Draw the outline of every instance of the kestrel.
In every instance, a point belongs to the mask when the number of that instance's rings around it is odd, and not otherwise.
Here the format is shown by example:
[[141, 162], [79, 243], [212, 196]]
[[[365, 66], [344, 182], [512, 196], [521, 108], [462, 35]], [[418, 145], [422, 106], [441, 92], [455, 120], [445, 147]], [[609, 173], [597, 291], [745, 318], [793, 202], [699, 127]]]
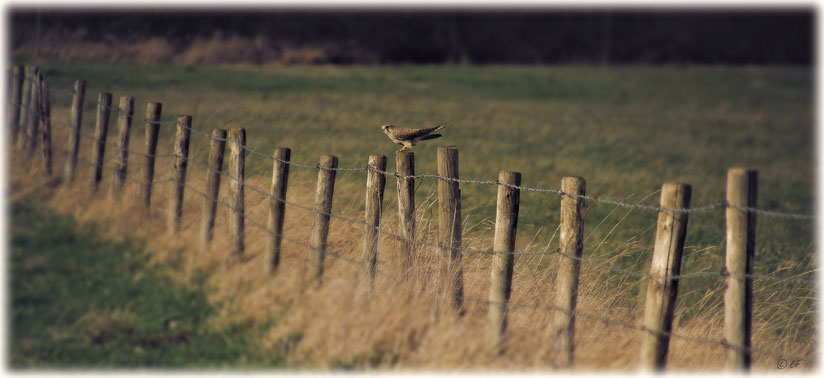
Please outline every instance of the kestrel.
[[441, 129], [445, 127], [443, 124], [432, 128], [417, 129], [403, 128], [399, 128], [390, 124], [385, 124], [381, 126], [382, 131], [395, 143], [403, 146], [398, 152], [402, 151], [415, 145], [419, 142], [425, 140], [433, 139], [443, 136], [440, 134], [430, 134], [433, 132]]

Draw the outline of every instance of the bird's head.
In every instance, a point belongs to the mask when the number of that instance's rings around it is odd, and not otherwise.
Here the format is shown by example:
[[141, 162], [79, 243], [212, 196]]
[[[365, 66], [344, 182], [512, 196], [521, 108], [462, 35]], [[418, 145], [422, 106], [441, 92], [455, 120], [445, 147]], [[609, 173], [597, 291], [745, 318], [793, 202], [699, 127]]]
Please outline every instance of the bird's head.
[[385, 133], [386, 133], [395, 128], [396, 127], [390, 124], [385, 124], [381, 126], [382, 131]]

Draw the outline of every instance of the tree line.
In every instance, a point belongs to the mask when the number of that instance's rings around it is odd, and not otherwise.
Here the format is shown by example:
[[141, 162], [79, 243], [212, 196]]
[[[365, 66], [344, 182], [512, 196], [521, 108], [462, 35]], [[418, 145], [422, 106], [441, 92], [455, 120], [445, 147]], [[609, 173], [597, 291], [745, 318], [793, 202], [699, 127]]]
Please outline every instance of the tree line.
[[387, 64], [407, 63], [528, 64], [791, 64], [810, 65], [813, 58], [814, 12], [810, 9], [779, 10], [656, 10], [622, 9], [562, 10], [554, 9], [472, 11], [468, 10], [378, 9], [339, 10], [331, 9], [308, 10], [262, 9], [220, 10], [140, 9], [90, 10], [12, 8], [10, 12], [10, 39], [12, 51], [21, 45], [35, 43], [44, 36], [79, 36], [91, 42], [132, 43], [151, 38], [162, 38], [176, 50], [184, 50], [197, 39], [233, 37], [253, 41], [259, 49], [276, 51], [285, 48], [317, 47], [323, 50], [318, 62], [343, 64], [358, 63]]

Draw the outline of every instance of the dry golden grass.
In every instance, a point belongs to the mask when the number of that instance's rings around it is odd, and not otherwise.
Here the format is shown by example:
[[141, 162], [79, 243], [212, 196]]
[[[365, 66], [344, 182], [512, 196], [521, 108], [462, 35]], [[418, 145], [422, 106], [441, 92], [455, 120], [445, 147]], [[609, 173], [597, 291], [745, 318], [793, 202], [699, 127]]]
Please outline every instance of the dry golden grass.
[[40, 54], [58, 59], [83, 61], [87, 60], [111, 62], [120, 61], [129, 61], [143, 64], [171, 62], [180, 53], [164, 38], [155, 37], [129, 43], [125, 43], [112, 36], [96, 41], [91, 41], [86, 38], [86, 34], [82, 31], [68, 34], [52, 33], [44, 33], [40, 44], [26, 43], [19, 46], [13, 52], [29, 56], [36, 56]]
[[177, 46], [171, 43], [168, 38], [155, 37], [126, 41], [110, 35], [98, 40], [89, 40], [85, 31], [81, 30], [73, 33], [48, 32], [43, 34], [39, 44], [32, 41], [26, 41], [13, 49], [12, 54], [19, 56], [38, 57], [53, 60], [72, 61], [125, 62], [142, 64], [173, 63], [184, 65], [215, 64], [322, 64], [338, 59], [354, 60], [356, 56], [361, 62], [378, 62], [378, 54], [353, 46], [339, 46], [328, 43], [308, 43], [300, 46], [290, 42], [272, 43], [266, 35], [260, 34], [252, 38], [217, 31], [208, 37], [198, 37], [181, 46]]
[[[554, 312], [540, 307], [553, 304], [553, 256], [518, 256], [515, 267], [512, 302], [538, 304], [538, 308], [511, 308], [504, 354], [498, 354], [486, 343], [486, 305], [467, 300], [465, 317], [457, 318], [438, 297], [437, 250], [424, 246], [417, 250], [415, 271], [408, 283], [379, 276], [374, 292], [369, 290], [369, 277], [363, 266], [327, 256], [323, 283], [319, 286], [311, 279], [316, 255], [300, 245], [284, 240], [281, 265], [275, 275], [265, 274], [263, 252], [268, 234], [252, 223], [266, 224], [268, 207], [265, 196], [246, 189], [246, 243], [244, 258], [239, 263], [225, 264], [229, 244], [226, 207], [219, 206], [214, 241], [207, 250], [199, 249], [198, 238], [203, 197], [186, 190], [181, 234], [171, 235], [166, 232], [170, 183], [155, 185], [151, 210], [137, 204], [139, 185], [129, 182], [121, 200], [110, 195], [111, 170], [104, 170], [104, 182], [96, 193], [89, 192], [90, 166], [79, 162], [75, 184], [54, 186], [54, 180], [43, 178], [39, 152], [30, 162], [13, 153], [11, 168], [11, 200], [46, 195], [49, 207], [61, 213], [74, 215], [81, 223], [98, 223], [105, 236], [113, 239], [132, 238], [144, 241], [156, 264], [182, 259], [176, 277], [184, 283], [200, 271], [207, 273], [210, 299], [220, 311], [211, 321], [256, 324], [276, 320], [260, 343], [269, 351], [286, 355], [289, 366], [301, 369], [323, 369], [347, 367], [404, 370], [470, 370], [544, 371], [555, 369], [551, 336], [546, 333]], [[634, 371], [638, 365], [640, 331], [601, 323], [579, 315], [576, 325], [575, 371]], [[616, 300], [632, 282], [608, 280], [601, 269], [583, 264], [578, 311], [638, 327], [643, 316], [638, 308]], [[759, 320], [753, 326], [753, 348], [782, 351], [782, 355], [754, 355], [753, 369], [772, 373], [779, 358], [803, 357], [802, 369], [815, 368], [815, 340], [798, 342], [770, 331], [771, 325]], [[676, 371], [709, 371], [723, 368], [724, 348], [672, 338], [668, 366]], [[362, 226], [332, 218], [328, 250], [362, 262]], [[723, 334], [723, 313], [702, 314], [680, 322], [683, 306], [677, 310], [674, 334], [720, 341]], [[489, 279], [489, 256], [465, 255], [463, 263], [465, 294], [468, 298], [486, 299]], [[287, 206], [284, 234], [291, 239], [307, 240], [312, 218], [311, 212]], [[378, 268], [393, 278], [401, 275], [395, 240], [381, 237]], [[433, 241], [437, 222], [430, 221], [435, 195], [417, 204], [418, 239]], [[286, 200], [310, 207], [313, 202], [313, 181], [292, 180]], [[204, 170], [194, 163], [189, 169], [187, 185], [202, 191]], [[157, 160], [156, 181], [171, 177], [172, 162], [168, 159]], [[396, 234], [397, 215], [388, 205], [382, 227]], [[129, 178], [141, 179], [142, 158], [131, 154]], [[356, 204], [333, 209], [333, 213], [361, 219]], [[772, 311], [785, 305], [780, 299], [755, 306], [756, 313]], [[466, 238], [464, 244], [484, 249], [492, 244], [489, 238]], [[268, 189], [268, 177], [249, 177], [246, 185]], [[62, 176], [64, 154], [55, 152], [56, 176]], [[335, 191], [362, 192], [363, 188], [343, 182]], [[227, 202], [227, 177], [222, 178], [220, 201]], [[66, 141], [64, 128], [55, 128], [54, 141]], [[489, 220], [465, 222], [469, 227], [488, 227]], [[90, 140], [81, 139], [81, 159], [85, 159]], [[113, 166], [113, 149], [108, 147], [107, 166]], [[794, 316], [782, 316], [773, 321], [792, 322]], [[168, 153], [169, 147], [160, 145], [158, 154]], [[421, 190], [433, 191], [434, 186], [423, 186]]]
[[254, 62], [259, 63], [264, 59], [264, 53], [271, 54], [269, 51], [264, 52], [263, 46], [255, 41], [234, 35], [226, 37], [221, 33], [216, 33], [210, 38], [197, 38], [176, 58], [176, 62], [184, 64], [202, 64]]

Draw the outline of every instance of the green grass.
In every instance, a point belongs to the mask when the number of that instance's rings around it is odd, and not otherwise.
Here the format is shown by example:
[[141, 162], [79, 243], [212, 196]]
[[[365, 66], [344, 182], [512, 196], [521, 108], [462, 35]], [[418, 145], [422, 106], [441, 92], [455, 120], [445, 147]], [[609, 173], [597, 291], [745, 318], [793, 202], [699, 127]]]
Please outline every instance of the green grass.
[[[726, 169], [735, 165], [759, 169], [758, 208], [806, 214], [814, 213], [813, 74], [811, 67], [711, 67], [667, 66], [582, 67], [572, 66], [526, 67], [399, 66], [183, 67], [167, 65], [150, 66], [64, 62], [42, 62], [53, 88], [65, 90], [54, 95], [53, 117], [67, 119], [71, 84], [80, 77], [88, 80], [85, 127], [91, 134], [96, 94], [102, 90], [136, 97], [136, 114], [143, 115], [147, 101], [163, 102], [164, 120], [173, 121], [178, 113], [194, 115], [193, 128], [209, 133], [212, 128], [246, 127], [248, 146], [268, 154], [277, 146], [292, 147], [292, 161], [314, 164], [322, 153], [339, 156], [341, 167], [364, 167], [369, 153], [389, 156], [389, 170], [393, 169], [393, 146], [378, 129], [383, 122], [414, 128], [448, 123], [443, 138], [415, 147], [417, 173], [436, 173], [436, 146], [450, 144], [460, 147], [460, 177], [495, 180], [500, 169], [522, 171], [524, 186], [559, 188], [562, 176], [583, 176], [587, 181], [587, 194], [602, 198], [655, 205], [662, 182], [676, 180], [692, 184], [692, 207], [724, 201]], [[657, 215], [643, 210], [628, 210], [600, 203], [589, 203], [586, 221], [585, 257], [642, 272], [649, 261]], [[793, 276], [814, 270], [813, 222], [763, 217], [758, 219], [755, 273]], [[720, 272], [724, 265], [724, 214], [720, 210], [690, 215], [682, 273]], [[541, 247], [550, 240], [558, 224], [559, 198], [555, 195], [526, 192], [522, 193], [517, 249], [524, 249], [530, 240]], [[724, 283], [717, 279], [683, 281], [679, 289], [682, 317], [697, 311], [716, 312], [721, 308], [721, 290], [709, 291]], [[494, 217], [496, 187], [466, 184], [461, 187], [465, 222], [468, 227]], [[336, 191], [334, 211], [358, 218], [362, 210], [363, 189]], [[313, 191], [316, 171], [293, 167], [290, 191]], [[270, 176], [271, 161], [251, 155], [247, 156], [247, 176]], [[628, 302], [638, 296], [638, 284], [620, 275], [607, 273], [607, 284], [626, 285]], [[812, 309], [812, 298], [788, 290], [786, 307]], [[193, 136], [192, 158], [206, 161], [208, 139]], [[338, 180], [352, 188], [363, 188], [364, 173], [339, 173]], [[469, 235], [491, 237], [492, 225], [487, 221], [468, 231]], [[174, 130], [167, 126], [161, 133], [161, 147], [170, 150]], [[815, 317], [806, 312], [803, 319], [791, 323], [810, 332]], [[424, 179], [416, 196], [422, 201], [434, 183]], [[142, 146], [142, 126], [138, 125], [131, 146]], [[386, 199], [395, 199], [395, 187], [388, 179]], [[387, 200], [387, 212], [394, 215], [393, 201]], [[756, 297], [756, 305], [775, 299]]]
[[283, 365], [280, 356], [262, 354], [256, 346], [257, 336], [265, 330], [265, 325], [256, 327], [235, 324], [219, 330], [205, 322], [215, 311], [207, 301], [202, 286], [180, 286], [171, 280], [168, 267], [147, 267], [149, 255], [130, 242], [114, 243], [101, 240], [93, 228], [80, 227], [67, 217], [58, 216], [28, 202], [14, 202], [11, 207], [11, 235], [12, 243], [10, 259], [10, 366], [14, 369], [67, 368], [190, 367], [270, 367]]

